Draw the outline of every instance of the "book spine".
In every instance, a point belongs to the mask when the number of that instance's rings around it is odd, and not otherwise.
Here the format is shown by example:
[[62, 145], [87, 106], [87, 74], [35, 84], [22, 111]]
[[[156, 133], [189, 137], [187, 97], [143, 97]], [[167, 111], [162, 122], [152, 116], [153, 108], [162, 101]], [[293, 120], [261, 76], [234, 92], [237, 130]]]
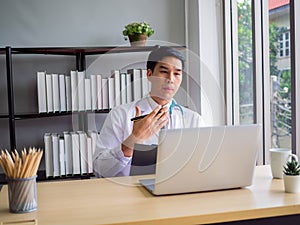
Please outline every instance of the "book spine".
[[92, 147], [92, 138], [88, 136], [87, 135], [86, 144], [87, 142], [86, 148], [87, 146], [87, 171], [89, 174], [93, 173], [93, 160], [92, 156], [93, 158]]
[[59, 139], [59, 159], [60, 167], [59, 165], [60, 171], [60, 176], [62, 176], [66, 175], [65, 156], [65, 144], [64, 139], [65, 138], [61, 137]]
[[52, 75], [50, 74], [46, 74], [46, 86], [47, 102], [47, 112], [50, 113], [48, 112], [53, 112], [53, 100], [52, 89], [53, 91], [52, 86]]
[[77, 133], [75, 132], [71, 132], [72, 148], [72, 161], [73, 165], [72, 167], [73, 171], [73, 175], [80, 174], [80, 156], [79, 141], [79, 137]]
[[91, 89], [91, 80], [87, 78], [85, 78], [85, 110], [91, 110], [92, 108], [92, 104]]
[[59, 100], [60, 98], [59, 93], [60, 95], [59, 90], [59, 83], [58, 74], [52, 74], [52, 86], [53, 102], [53, 111], [56, 112], [60, 111], [60, 104]]
[[80, 153], [80, 162], [81, 170], [81, 174], [86, 174], [88, 173], [87, 164], [87, 146], [86, 133], [82, 131], [79, 131], [78, 133], [79, 137]]
[[72, 97], [71, 88], [71, 77], [69, 76], [65, 76], [66, 93], [66, 110], [68, 111], [72, 111], [72, 102], [71, 95]]
[[97, 110], [97, 76], [95, 75], [90, 75], [91, 85], [91, 109], [93, 110]]
[[131, 78], [130, 74], [126, 73], [127, 77], [126, 75], [126, 99], [127, 97], [126, 102], [129, 103], [133, 101], [132, 94], [132, 85]]
[[46, 73], [44, 72], [37, 72], [37, 83], [38, 99], [38, 103], [39, 113], [43, 113], [47, 112], [47, 106], [46, 89]]
[[91, 136], [92, 142], [92, 156], [94, 153], [96, 148], [96, 144], [97, 138], [98, 136], [96, 131], [92, 131], [90, 129], [87, 133], [90, 138]]
[[73, 156], [72, 155], [72, 145], [71, 136], [69, 132], [65, 131], [64, 134], [65, 151], [66, 170], [66, 175], [70, 175], [74, 172], [72, 170], [73, 164], [73, 159], [72, 161]]
[[109, 109], [112, 109], [115, 105], [115, 79], [110, 77], [109, 79], [108, 77], [108, 105]]
[[59, 88], [60, 104], [60, 111], [62, 112], [66, 111], [66, 90], [65, 75], [63, 74], [59, 74]]
[[55, 133], [54, 133], [50, 136], [52, 136], [52, 145], [53, 167], [53, 176], [56, 177], [60, 175], [59, 160], [59, 144], [58, 140], [59, 138], [57, 134]]
[[141, 69], [141, 74], [142, 90], [142, 97], [146, 97], [149, 93], [150, 92], [149, 85], [150, 82], [148, 81], [147, 74], [147, 70], [145, 69]]
[[52, 149], [52, 145], [51, 134], [49, 133], [45, 133], [44, 136], [45, 154], [45, 161], [46, 177], [52, 177], [53, 175], [53, 162]]
[[113, 70], [111, 71], [112, 77], [113, 79], [114, 77], [114, 94], [115, 106], [117, 106], [121, 104], [121, 84], [120, 71], [118, 70]]
[[72, 107], [72, 111], [78, 111], [78, 97], [77, 88], [78, 90], [77, 83], [78, 83], [77, 80], [77, 73], [76, 71], [72, 71], [70, 72], [71, 82], [71, 99]]
[[129, 74], [130, 74], [131, 80], [133, 97], [133, 101], [137, 101], [137, 100], [141, 99], [142, 95], [142, 87], [141, 78], [141, 74], [139, 69], [130, 69], [126, 72]]
[[102, 92], [102, 108], [105, 109], [109, 109], [108, 98], [108, 78], [102, 78], [102, 84], [101, 82], [102, 86], [101, 90]]
[[127, 74], [125, 73], [121, 73], [120, 79], [121, 77], [120, 86], [121, 100], [121, 104], [123, 104], [127, 103], [126, 90], [127, 90], [126, 83], [126, 78]]
[[83, 71], [79, 71], [77, 72], [78, 80], [78, 110], [80, 111], [84, 111], [85, 109], [85, 72]]
[[102, 75], [96, 75], [97, 79], [97, 109], [99, 110], [103, 109], [102, 91]]

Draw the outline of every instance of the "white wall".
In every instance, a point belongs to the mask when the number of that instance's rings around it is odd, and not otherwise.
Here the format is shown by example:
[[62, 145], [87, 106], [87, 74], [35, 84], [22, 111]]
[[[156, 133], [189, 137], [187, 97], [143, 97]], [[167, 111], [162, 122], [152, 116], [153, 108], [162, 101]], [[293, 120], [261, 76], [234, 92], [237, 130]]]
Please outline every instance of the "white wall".
[[134, 21], [146, 21], [152, 25], [155, 31], [151, 39], [170, 42], [184, 45], [185, 41], [184, 36], [184, 0], [112, 0], [89, 0], [85, 1], [79, 0], [1, 0], [0, 15], [0, 46], [62, 46], [112, 46], [129, 44], [123, 39], [122, 31], [125, 25]]
[[187, 17], [187, 44], [190, 51], [189, 54], [189, 71], [190, 77], [189, 92], [191, 108], [196, 108], [201, 114], [208, 125], [217, 125], [225, 123], [225, 107], [224, 84], [224, 49], [223, 16], [222, 0], [186, 0], [188, 16]]
[[[148, 40], [147, 45], [164, 44], [185, 45], [185, 33], [184, 0], [106, 0], [89, 0], [85, 1], [79, 0], [0, 0], [0, 47], [10, 46], [15, 47], [54, 47], [121, 46], [129, 46], [129, 42], [124, 40], [122, 33], [125, 25], [134, 21], [148, 21], [156, 32]], [[75, 58], [69, 56], [65, 57], [33, 55], [19, 55], [13, 57], [14, 70], [13, 70], [15, 106], [15, 113], [37, 113], [36, 71], [46, 71], [50, 73], [63, 73], [68, 74], [70, 70], [75, 69]], [[76, 119], [69, 117], [57, 117], [46, 119], [36, 119], [16, 121], [17, 143], [17, 148], [22, 148], [30, 145], [43, 146], [42, 134], [46, 132], [61, 132], [65, 130], [70, 130], [77, 124], [73, 124]], [[108, 77], [111, 69], [120, 69], [130, 65], [144, 61], [149, 53], [140, 53], [138, 54], [119, 54], [87, 58], [87, 68], [96, 71]], [[0, 115], [7, 114], [7, 94], [5, 64], [5, 56], [0, 57], [0, 102], [4, 105], [0, 106]], [[0, 130], [1, 134], [0, 141], [0, 148], [9, 148], [7, 119], [0, 119]], [[96, 115], [97, 119], [96, 126], [99, 130], [106, 116], [102, 115]], [[100, 64], [95, 68], [95, 62], [100, 60]], [[49, 124], [49, 120], [55, 122]]]
[[[74, 0], [0, 0], [0, 47], [10, 46], [15, 47], [72, 46], [109, 46], [130, 45], [122, 36], [122, 31], [125, 25], [133, 21], [147, 21], [153, 26], [155, 33], [148, 41], [148, 45], [162, 44], [187, 45], [190, 49], [191, 58], [190, 79], [189, 84], [191, 88], [188, 92], [190, 99], [190, 107], [200, 112], [210, 124], [219, 124], [224, 122], [223, 80], [222, 35], [222, 18], [220, 4], [221, 0], [108, 0], [90, 0], [86, 1]], [[26, 56], [24, 61], [23, 55], [14, 58], [13, 63], [19, 64], [14, 68], [15, 102], [16, 112], [23, 113], [31, 113], [37, 111], [36, 82], [36, 71], [45, 70], [54, 73], [66, 73], [75, 68], [75, 61], [72, 57]], [[121, 69], [127, 66], [144, 61], [149, 53], [140, 53], [138, 54], [108, 55], [102, 58], [98, 57], [88, 57], [87, 66], [91, 71], [96, 70], [108, 76], [111, 69]], [[18, 131], [18, 140], [17, 147], [23, 147], [40, 139], [38, 145], [42, 144], [41, 138], [36, 136], [46, 131], [63, 130], [62, 122], [58, 128], [52, 127], [45, 131], [45, 126], [38, 129], [31, 128], [30, 132], [37, 135], [31, 139], [21, 133], [26, 133], [26, 128], [29, 124], [33, 127], [45, 122], [43, 118], [37, 120], [21, 121], [16, 124]], [[5, 69], [0, 69], [0, 86], [1, 94], [0, 99], [4, 104], [0, 112], [7, 112]], [[6, 132], [6, 120], [0, 119], [0, 132]], [[4, 68], [4, 57], [0, 57], [0, 68]], [[100, 66], [94, 68], [95, 61], [101, 61]], [[101, 125], [103, 121], [103, 115], [98, 115]], [[67, 123], [71, 119], [60, 118]], [[181, 92], [186, 92], [186, 88], [182, 88]], [[180, 104], [187, 99], [181, 99]], [[68, 124], [64, 129], [69, 129]]]

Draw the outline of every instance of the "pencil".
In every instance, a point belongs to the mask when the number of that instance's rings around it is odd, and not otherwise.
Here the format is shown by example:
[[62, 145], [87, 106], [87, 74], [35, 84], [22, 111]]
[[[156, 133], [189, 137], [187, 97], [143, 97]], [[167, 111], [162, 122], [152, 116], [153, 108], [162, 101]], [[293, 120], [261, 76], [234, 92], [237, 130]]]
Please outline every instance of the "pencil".
[[147, 116], [148, 115], [150, 114], [146, 114], [146, 115], [139, 116], [137, 117], [131, 118], [131, 121], [136, 121], [141, 119]]

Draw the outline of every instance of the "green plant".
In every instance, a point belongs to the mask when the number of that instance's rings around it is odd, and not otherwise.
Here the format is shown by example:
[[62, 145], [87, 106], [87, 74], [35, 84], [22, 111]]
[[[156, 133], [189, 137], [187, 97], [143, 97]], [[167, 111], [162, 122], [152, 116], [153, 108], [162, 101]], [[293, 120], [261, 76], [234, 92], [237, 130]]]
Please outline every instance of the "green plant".
[[137, 36], [142, 34], [148, 36], [146, 37], [150, 37], [154, 32], [153, 28], [146, 22], [142, 22], [138, 23], [139, 22], [134, 22], [125, 26], [125, 28], [122, 33], [123, 33], [124, 36]]
[[294, 176], [300, 175], [300, 166], [298, 162], [294, 156], [291, 156], [291, 161], [288, 161], [284, 167], [284, 170], [283, 171], [285, 175], [289, 175]]

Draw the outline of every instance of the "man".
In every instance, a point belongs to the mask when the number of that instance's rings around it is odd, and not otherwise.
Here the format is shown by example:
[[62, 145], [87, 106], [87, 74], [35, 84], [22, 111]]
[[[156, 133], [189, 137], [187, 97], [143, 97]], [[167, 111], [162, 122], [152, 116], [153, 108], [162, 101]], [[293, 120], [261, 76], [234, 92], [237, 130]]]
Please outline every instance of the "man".
[[[148, 96], [140, 100], [113, 108], [108, 115], [100, 133], [93, 159], [94, 173], [98, 177], [124, 176], [129, 175], [132, 155], [135, 143], [144, 144], [157, 144], [159, 130], [164, 127], [167, 129], [190, 127], [198, 127], [202, 125], [202, 120], [199, 114], [177, 104], [173, 98], [181, 85], [184, 66], [184, 58], [182, 54], [173, 48], [169, 47], [160, 47], [150, 52], [147, 63], [147, 77], [151, 84], [151, 90]], [[147, 115], [142, 119], [131, 121], [131, 118], [140, 116]]]

